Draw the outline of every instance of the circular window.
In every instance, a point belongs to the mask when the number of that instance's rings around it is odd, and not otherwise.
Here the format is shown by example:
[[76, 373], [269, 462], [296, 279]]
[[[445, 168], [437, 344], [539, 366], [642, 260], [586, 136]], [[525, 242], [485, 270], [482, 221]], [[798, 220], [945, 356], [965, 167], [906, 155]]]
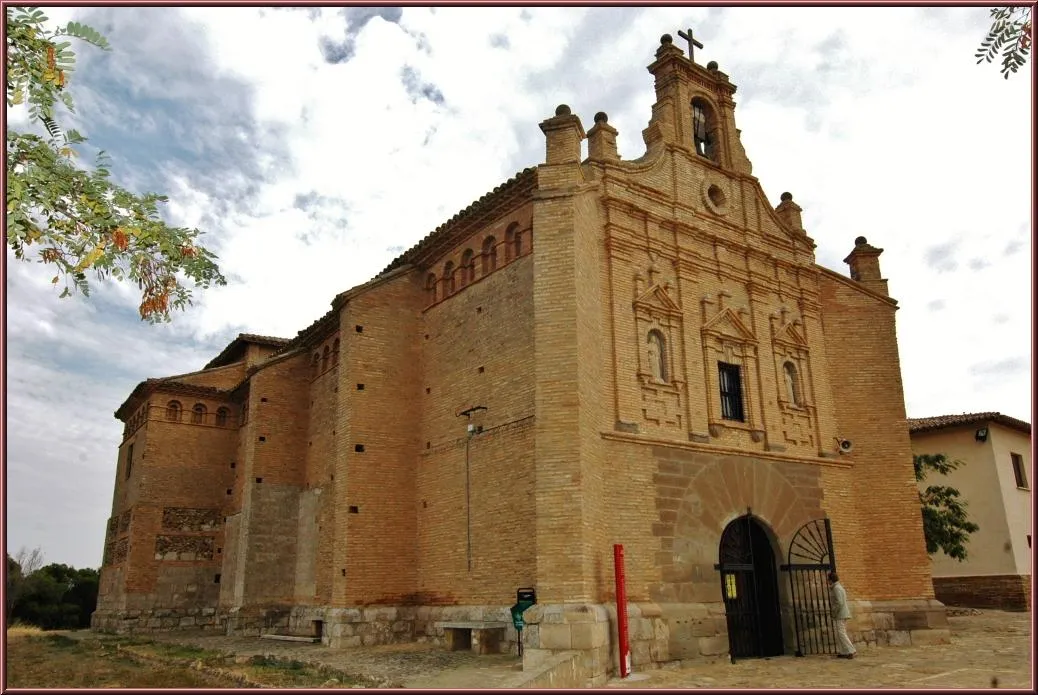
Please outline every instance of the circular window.
[[711, 185], [708, 189], [708, 196], [711, 202], [718, 208], [723, 208], [726, 203], [726, 197], [720, 187], [716, 185]]
[[728, 212], [728, 199], [726, 191], [726, 186], [721, 185], [725, 182], [715, 180], [711, 182], [706, 182], [702, 190], [702, 194], [703, 200], [706, 205], [714, 214], [721, 215], [726, 215]]

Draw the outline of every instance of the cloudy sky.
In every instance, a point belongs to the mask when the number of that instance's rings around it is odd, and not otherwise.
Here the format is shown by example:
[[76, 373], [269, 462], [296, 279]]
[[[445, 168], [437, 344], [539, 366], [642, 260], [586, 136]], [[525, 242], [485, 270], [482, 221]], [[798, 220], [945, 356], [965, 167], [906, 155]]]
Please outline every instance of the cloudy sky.
[[[716, 60], [738, 87], [736, 117], [753, 169], [773, 205], [787, 189], [804, 209], [804, 225], [817, 244], [817, 262], [840, 272], [857, 235], [886, 250], [880, 261], [892, 295], [899, 300], [898, 331], [909, 417], [992, 410], [1031, 421], [1031, 83], [1026, 73], [1004, 81], [995, 65], [975, 65], [973, 55], [988, 26], [983, 8], [147, 8], [48, 8], [54, 21], [82, 20], [108, 36], [112, 52], [82, 48], [71, 86], [79, 114], [69, 121], [112, 156], [117, 179], [128, 188], [166, 192], [170, 222], [205, 230], [204, 243], [217, 253], [229, 286], [210, 290], [170, 325], [155, 327], [138, 321], [135, 292], [124, 286], [102, 287], [88, 298], [58, 299], [46, 268], [7, 257], [7, 548], [41, 546], [49, 561], [96, 567], [100, 561], [122, 426], [112, 413], [140, 380], [197, 370], [240, 331], [291, 337], [325, 312], [333, 295], [370, 278], [436, 226], [516, 172], [543, 161], [544, 141], [537, 124], [566, 102], [589, 128], [595, 111], [607, 111], [623, 158], [639, 158], [654, 92], [647, 70], [662, 35], [691, 25], [705, 45], [696, 61]], [[24, 112], [9, 111], [14, 127], [24, 123]]]

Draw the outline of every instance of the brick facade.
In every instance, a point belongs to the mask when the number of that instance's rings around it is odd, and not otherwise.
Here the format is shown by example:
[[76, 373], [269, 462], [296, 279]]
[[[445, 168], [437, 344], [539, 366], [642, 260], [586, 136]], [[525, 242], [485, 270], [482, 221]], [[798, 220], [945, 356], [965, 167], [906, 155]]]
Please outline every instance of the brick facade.
[[[829, 516], [844, 584], [860, 606], [854, 632], [863, 643], [883, 641], [896, 616], [911, 613], [940, 632], [914, 488], [894, 325], [896, 306], [879, 275], [878, 252], [859, 237], [849, 258], [853, 280], [818, 266], [792, 195], [773, 208], [754, 179], [733, 116], [735, 88], [719, 70], [693, 64], [665, 37], [651, 66], [657, 89], [642, 159], [621, 162], [607, 115], [598, 114], [589, 133], [565, 105], [544, 122], [546, 162], [524, 171], [445, 223], [370, 282], [335, 297], [330, 312], [289, 341], [243, 335], [201, 372], [142, 383], [116, 415], [127, 421], [145, 403], [154, 410], [179, 392], [188, 418], [195, 402], [234, 409], [233, 427], [209, 427], [151, 417], [124, 441], [148, 450], [127, 479], [118, 472], [112, 518], [132, 512], [129, 534], [111, 533], [95, 626], [112, 629], [144, 629], [155, 610], [178, 611], [190, 604], [185, 590], [159, 590], [189, 579], [216, 614], [207, 624], [230, 631], [309, 630], [313, 620], [326, 621], [325, 641], [343, 645], [444, 637], [437, 620], [506, 620], [517, 586], [535, 586], [539, 597], [523, 636], [530, 667], [563, 649], [584, 650], [578, 667], [590, 683], [601, 683], [616, 657], [612, 544], [625, 544], [636, 664], [725, 653], [728, 648], [720, 581], [714, 568], [724, 527], [748, 512], [765, 525], [779, 565], [796, 530], [813, 520]], [[194, 540], [154, 551], [170, 507], [210, 510], [178, 526], [179, 535], [213, 539], [213, 558]], [[723, 395], [719, 362], [738, 373], [740, 418]], [[706, 156], [697, 153], [690, 104], [705, 108]], [[782, 593], [783, 631], [790, 632], [790, 597]]]

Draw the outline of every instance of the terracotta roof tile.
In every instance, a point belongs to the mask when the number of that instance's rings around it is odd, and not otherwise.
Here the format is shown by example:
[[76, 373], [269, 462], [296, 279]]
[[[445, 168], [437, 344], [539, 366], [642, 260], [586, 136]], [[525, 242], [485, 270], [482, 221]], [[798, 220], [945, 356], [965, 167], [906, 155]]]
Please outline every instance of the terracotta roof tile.
[[935, 430], [949, 427], [990, 422], [994, 422], [1030, 435], [1032, 426], [1028, 423], [997, 412], [983, 412], [981, 413], [966, 413], [955, 415], [947, 415], [922, 418], [909, 418], [907, 422], [911, 433]]

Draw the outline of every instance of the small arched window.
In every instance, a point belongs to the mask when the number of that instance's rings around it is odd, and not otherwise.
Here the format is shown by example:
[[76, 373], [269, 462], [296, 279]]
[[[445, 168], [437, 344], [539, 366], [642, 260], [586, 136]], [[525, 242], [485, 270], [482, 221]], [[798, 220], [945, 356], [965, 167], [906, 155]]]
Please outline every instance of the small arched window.
[[505, 261], [508, 262], [517, 256], [515, 252], [515, 239], [518, 228], [518, 223], [513, 223], [508, 226], [505, 233]]
[[496, 270], [497, 263], [496, 248], [496, 241], [495, 237], [491, 236], [485, 239], [482, 246], [482, 275], [486, 275]]
[[649, 331], [647, 338], [647, 348], [650, 373], [654, 381], [658, 383], [668, 383], [668, 376], [666, 345], [665, 338], [659, 330], [653, 329]]
[[443, 274], [444, 298], [451, 295], [455, 292], [454, 269], [454, 265], [452, 261], [447, 261], [444, 266]]
[[166, 409], [166, 419], [170, 421], [180, 422], [181, 418], [182, 407], [179, 401], [172, 400], [168, 403]]
[[718, 161], [718, 151], [717, 144], [718, 133], [713, 111], [709, 105], [704, 99], [697, 97], [691, 100], [693, 139], [697, 154], [713, 161]]
[[323, 350], [321, 365], [322, 372], [328, 369], [330, 354], [330, 347], [326, 344]]
[[312, 359], [312, 377], [318, 376], [320, 372], [320, 354], [315, 352]]
[[471, 283], [475, 280], [475, 269], [474, 254], [471, 249], [466, 249], [462, 255], [461, 264], [461, 285], [465, 286]]
[[340, 342], [339, 338], [336, 338], [333, 343], [332, 352], [332, 362], [333, 366], [338, 365], [339, 359], [340, 346]]
[[216, 425], [220, 427], [226, 427], [228, 423], [229, 410], [225, 407], [219, 407], [216, 412]]
[[437, 277], [434, 272], [427, 275], [425, 290], [426, 288], [427, 300], [430, 305], [435, 303], [437, 298]]
[[783, 366], [783, 372], [786, 383], [787, 397], [791, 405], [799, 406], [802, 404], [800, 388], [797, 370], [795, 365], [790, 361], [786, 361]]
[[203, 424], [205, 421], [207, 410], [205, 405], [199, 403], [193, 406], [191, 420], [193, 424]]

